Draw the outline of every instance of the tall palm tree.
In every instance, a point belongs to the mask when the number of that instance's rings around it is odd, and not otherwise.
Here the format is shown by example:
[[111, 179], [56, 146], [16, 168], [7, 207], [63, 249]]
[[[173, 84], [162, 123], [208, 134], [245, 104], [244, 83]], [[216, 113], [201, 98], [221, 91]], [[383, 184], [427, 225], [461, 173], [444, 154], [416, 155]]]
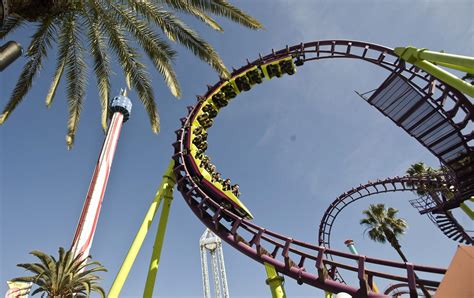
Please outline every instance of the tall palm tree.
[[108, 271], [98, 262], [87, 262], [90, 258], [81, 259], [81, 255], [74, 257], [71, 251], [66, 252], [62, 246], [59, 250], [59, 259], [36, 250], [30, 253], [38, 258], [41, 262], [35, 263], [18, 264], [18, 266], [34, 274], [31, 276], [20, 277], [12, 279], [12, 281], [31, 282], [38, 287], [30, 294], [33, 295], [40, 293], [49, 297], [62, 297], [66, 298], [79, 297], [89, 297], [92, 291], [99, 293], [101, 297], [105, 297], [105, 291], [98, 285], [99, 277], [92, 273], [103, 271]]
[[[396, 217], [398, 210], [391, 207], [386, 209], [384, 204], [371, 204], [368, 209], [363, 211], [363, 213], [366, 217], [360, 220], [360, 224], [366, 228], [364, 234], [366, 231], [370, 239], [380, 243], [384, 243], [388, 242], [397, 252], [404, 262], [408, 262], [408, 260], [402, 251], [398, 238], [400, 235], [404, 234], [407, 227], [407, 222], [403, 219]], [[426, 297], [431, 297], [429, 293], [421, 283], [420, 285], [422, 290]], [[418, 281], [418, 278], [415, 274], [415, 277]]]
[[387, 211], [384, 204], [371, 204], [368, 209], [363, 211], [363, 214], [367, 217], [360, 220], [360, 224], [364, 226], [370, 239], [381, 243], [385, 243], [388, 241], [401, 257], [404, 262], [409, 262], [401, 250], [401, 247], [398, 241], [397, 237], [403, 234], [407, 227], [406, 220], [395, 217], [399, 210], [389, 207]]
[[[258, 21], [225, 0], [41, 0], [2, 0], [0, 4], [4, 11], [9, 13], [0, 24], [0, 40], [26, 22], [35, 23], [37, 27], [25, 54], [29, 59], [25, 65], [11, 96], [0, 117], [0, 125], [4, 122], [20, 102], [24, 99], [53, 44], [56, 43], [58, 50], [56, 67], [51, 85], [45, 99], [48, 108], [52, 103], [55, 93], [61, 79], [65, 74], [67, 82], [67, 96], [69, 109], [68, 132], [66, 138], [67, 146], [72, 147], [84, 99], [87, 80], [87, 69], [85, 52], [90, 53], [100, 95], [102, 110], [102, 126], [105, 130], [107, 126], [107, 114], [110, 90], [111, 62], [111, 52], [115, 56], [124, 72], [125, 79], [129, 87], [135, 89], [148, 114], [153, 132], [159, 133], [159, 117], [149, 75], [140, 55], [140, 49], [149, 57], [153, 65], [163, 77], [172, 94], [178, 98], [182, 93], [172, 65], [176, 53], [162, 35], [183, 45], [199, 58], [214, 68], [221, 77], [227, 77], [229, 73], [216, 51], [192, 29], [176, 16], [176, 12], [189, 14], [197, 18], [217, 31], [223, 31], [222, 27], [208, 14], [220, 16], [252, 29], [259, 29], [263, 27]], [[155, 27], [159, 27], [162, 34], [156, 32]], [[4, 15], [0, 9], [0, 18]]]

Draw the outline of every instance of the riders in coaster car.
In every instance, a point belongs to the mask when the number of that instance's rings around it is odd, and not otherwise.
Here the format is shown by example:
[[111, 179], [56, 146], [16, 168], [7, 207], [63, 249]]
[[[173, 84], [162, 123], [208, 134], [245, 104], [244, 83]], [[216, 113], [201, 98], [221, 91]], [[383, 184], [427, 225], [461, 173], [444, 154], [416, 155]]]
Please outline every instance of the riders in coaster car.
[[226, 98], [231, 99], [236, 97], [237, 93], [235, 89], [233, 88], [232, 84], [227, 84], [221, 88], [221, 91], [225, 94]]
[[263, 76], [260, 71], [260, 70], [256, 68], [256, 69], [248, 71], [246, 74], [246, 75], [248, 79], [250, 84], [261, 84], [263, 80], [262, 81]]
[[220, 108], [227, 106], [229, 101], [228, 100], [226, 97], [225, 93], [224, 93], [220, 91], [218, 92], [212, 96], [212, 100], [217, 107]]
[[239, 91], [248, 91], [251, 89], [251, 85], [247, 76], [243, 75], [235, 79], [235, 83]]
[[292, 75], [296, 73], [295, 68], [291, 60], [283, 60], [279, 62], [280, 68], [282, 71], [290, 75]]

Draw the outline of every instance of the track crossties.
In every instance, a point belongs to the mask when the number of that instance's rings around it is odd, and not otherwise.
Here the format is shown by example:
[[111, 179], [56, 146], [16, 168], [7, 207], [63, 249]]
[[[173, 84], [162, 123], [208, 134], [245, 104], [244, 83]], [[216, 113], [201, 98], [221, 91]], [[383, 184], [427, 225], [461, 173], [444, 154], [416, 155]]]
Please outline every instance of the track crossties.
[[[429, 267], [359, 256], [304, 242], [271, 231], [250, 222], [251, 214], [239, 200], [237, 195], [199, 164], [207, 147], [204, 136], [197, 137], [199, 130], [195, 131], [198, 126], [207, 132], [221, 108], [226, 107], [238, 93], [247, 91], [266, 80], [294, 74], [296, 68], [309, 62], [323, 59], [344, 58], [360, 59], [386, 69], [389, 73], [388, 77], [371, 97], [366, 100], [414, 137], [449, 168], [457, 191], [455, 198], [433, 206], [441, 210], [454, 207], [472, 194], [473, 164], [472, 131], [466, 131], [472, 124], [474, 112], [471, 102], [463, 95], [445, 84], [399, 59], [390, 48], [358, 41], [338, 40], [326, 40], [300, 44], [286, 48], [258, 58], [232, 73], [232, 78], [223, 80], [210, 87], [206, 94], [198, 97], [198, 104], [188, 107], [188, 115], [181, 119], [182, 127], [176, 131], [177, 141], [173, 144], [175, 167], [178, 189], [196, 216], [219, 237], [241, 252], [259, 262], [271, 264], [280, 272], [300, 282], [336, 293], [343, 291], [357, 297], [386, 297], [371, 290], [374, 277], [407, 284], [410, 295], [416, 297], [417, 283], [414, 273], [427, 272], [439, 275], [433, 280], [421, 279], [417, 281], [428, 287], [437, 288], [445, 269]], [[354, 191], [379, 192], [393, 184], [392, 191], [406, 188], [403, 177], [372, 186], [375, 190], [366, 188]], [[336, 272], [342, 271], [353, 274], [356, 284], [349, 285], [336, 279]], [[370, 270], [371, 264], [375, 264], [381, 271]]]
[[[337, 217], [346, 207], [362, 199], [381, 194], [391, 192], [416, 191], [419, 187], [423, 188], [427, 186], [434, 192], [439, 193], [446, 189], [446, 178], [442, 175], [435, 177], [412, 177], [408, 176], [388, 178], [383, 180], [379, 180], [362, 185], [345, 192], [336, 198], [329, 206], [322, 217], [319, 228], [318, 239], [319, 245], [329, 248], [331, 247], [331, 233]], [[461, 243], [472, 244], [474, 243], [473, 239], [458, 222], [449, 211], [442, 211], [438, 214], [428, 214], [429, 218], [446, 236]], [[344, 278], [337, 271], [334, 278], [339, 281], [344, 282]], [[419, 199], [409, 201], [415, 206], [419, 203]], [[334, 259], [329, 254], [327, 258]], [[430, 198], [428, 202], [434, 202]], [[425, 206], [425, 201], [421, 205]]]

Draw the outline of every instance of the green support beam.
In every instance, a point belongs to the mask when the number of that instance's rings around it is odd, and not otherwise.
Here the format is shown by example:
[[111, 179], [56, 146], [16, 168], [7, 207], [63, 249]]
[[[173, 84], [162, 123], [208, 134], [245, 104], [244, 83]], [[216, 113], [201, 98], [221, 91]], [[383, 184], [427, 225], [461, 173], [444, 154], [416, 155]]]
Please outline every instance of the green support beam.
[[468, 73], [474, 74], [474, 57], [450, 54], [446, 53], [430, 51], [426, 49], [419, 49], [409, 46], [407, 47], [397, 47], [394, 51], [400, 58], [416, 66], [456, 89], [474, 98], [474, 86], [469, 83], [464, 81], [451, 73], [435, 65], [437, 64], [453, 69], [459, 70]]
[[[112, 298], [120, 297], [120, 292], [133, 264], [144, 241], [146, 235], [151, 225], [155, 215], [160, 205], [165, 194], [166, 193], [170, 194], [175, 184], [175, 180], [173, 171], [174, 161], [171, 160], [163, 176], [161, 183], [149, 209], [147, 212], [141, 225], [128, 252], [114, 281], [107, 297]], [[164, 237], [164, 230], [163, 235]]]
[[165, 200], [163, 205], [157, 232], [154, 245], [152, 256], [151, 258], [143, 297], [147, 298], [152, 297], [157, 273], [161, 254], [163, 244], [166, 231], [167, 223], [170, 209], [173, 198], [173, 187], [169, 188], [166, 188], [163, 196]]
[[266, 282], [270, 287], [272, 298], [286, 298], [286, 295], [283, 284], [285, 279], [281, 276], [279, 276], [274, 266], [270, 264], [264, 262], [265, 269], [267, 274], [267, 278]]

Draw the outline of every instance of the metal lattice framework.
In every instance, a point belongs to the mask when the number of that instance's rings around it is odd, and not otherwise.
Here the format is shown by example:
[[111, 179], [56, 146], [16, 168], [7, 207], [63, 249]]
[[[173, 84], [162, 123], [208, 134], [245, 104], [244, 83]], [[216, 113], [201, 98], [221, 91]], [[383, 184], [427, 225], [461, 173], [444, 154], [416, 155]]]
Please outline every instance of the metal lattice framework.
[[[404, 283], [398, 283], [400, 284], [395, 284], [388, 287], [384, 292], [384, 294], [389, 295], [392, 297], [399, 297], [406, 294], [410, 294], [409, 289], [409, 285]], [[428, 290], [433, 291], [437, 290], [434, 288], [428, 288]]]
[[[207, 97], [215, 90], [226, 84], [227, 80], [222, 80], [209, 88], [208, 93], [198, 99], [198, 103], [194, 106], [188, 107], [188, 115], [181, 119], [182, 128], [176, 131], [177, 141], [173, 145], [174, 149], [175, 173], [179, 190], [192, 210], [206, 226], [222, 239], [241, 252], [261, 263], [269, 263], [282, 273], [294, 279], [301, 284], [305, 283], [334, 293], [345, 292], [357, 297], [384, 297], [383, 294], [371, 292], [373, 278], [377, 277], [408, 284], [410, 296], [417, 297], [415, 272], [427, 272], [441, 275], [445, 273], [445, 269], [396, 262], [341, 252], [325, 247], [303, 242], [268, 230], [240, 217], [221, 205], [207, 185], [199, 183], [193, 174], [196, 168], [194, 158], [190, 155], [189, 140], [189, 130], [192, 122], [203, 103], [202, 99]], [[435, 78], [398, 58], [390, 48], [358, 41], [334, 40], [312, 42], [289, 47], [262, 57], [233, 72], [233, 76], [253, 67], [259, 67], [281, 57], [293, 57], [295, 65], [300, 66], [307, 62], [336, 58], [350, 58], [363, 60], [379, 66], [389, 71], [390, 76], [367, 101], [374, 106], [415, 138], [451, 170], [458, 191], [455, 198], [443, 204], [442, 208], [453, 208], [473, 194], [473, 149], [469, 144], [474, 134], [464, 130], [472, 125], [474, 113], [473, 106], [465, 96]], [[359, 283], [355, 285], [348, 285], [334, 279], [334, 273], [341, 270], [355, 272]], [[425, 286], [437, 288], [439, 280], [418, 279]], [[376, 264], [384, 272], [365, 269], [370, 264]], [[388, 270], [397, 270], [398, 274], [387, 274]], [[325, 256], [337, 258], [337, 262]], [[406, 98], [409, 93], [412, 99]]]
[[[342, 211], [351, 204], [374, 195], [392, 192], [414, 191], [421, 186], [428, 186], [433, 192], [445, 190], [446, 180], [444, 176], [430, 177], [414, 177], [407, 176], [403, 177], [395, 177], [368, 183], [354, 188], [342, 194], [331, 203], [325, 212], [320, 223], [318, 237], [319, 245], [330, 248], [331, 232], [337, 217]], [[442, 211], [438, 214], [427, 214], [431, 221], [448, 237], [461, 243], [473, 244], [474, 240], [464, 229], [452, 215], [450, 211]], [[344, 283], [344, 280], [337, 271], [334, 278]], [[413, 201], [419, 204], [419, 198], [411, 201]], [[428, 200], [429, 204], [434, 201]], [[328, 255], [331, 260], [332, 256]]]
[[213, 233], [207, 228], [200, 239], [200, 249], [202, 273], [204, 294], [205, 298], [211, 298], [211, 288], [209, 280], [209, 271], [208, 269], [209, 265], [207, 259], [207, 254], [209, 253], [211, 257], [211, 263], [213, 282], [214, 280], [213, 286], [215, 295], [214, 297], [218, 298], [222, 297], [227, 298], [229, 297], [229, 291], [225, 267], [224, 258], [221, 240]]
[[[319, 230], [319, 244], [330, 248], [330, 234], [336, 218], [342, 210], [352, 203], [364, 198], [379, 194], [390, 192], [411, 191], [415, 191], [419, 185], [428, 184], [433, 191], [440, 191], [445, 189], [445, 180], [440, 175], [433, 180], [433, 177], [421, 178], [405, 176], [406, 177], [395, 177], [368, 183], [357, 187], [345, 192], [338, 197], [328, 207], [321, 220]], [[456, 234], [453, 240], [468, 244], [474, 243], [472, 239], [452, 216], [447, 216], [458, 229], [452, 231], [444, 228], [446, 226], [438, 226], [449, 238], [454, 236], [449, 233], [456, 230]], [[450, 213], [441, 213], [445, 215]]]

